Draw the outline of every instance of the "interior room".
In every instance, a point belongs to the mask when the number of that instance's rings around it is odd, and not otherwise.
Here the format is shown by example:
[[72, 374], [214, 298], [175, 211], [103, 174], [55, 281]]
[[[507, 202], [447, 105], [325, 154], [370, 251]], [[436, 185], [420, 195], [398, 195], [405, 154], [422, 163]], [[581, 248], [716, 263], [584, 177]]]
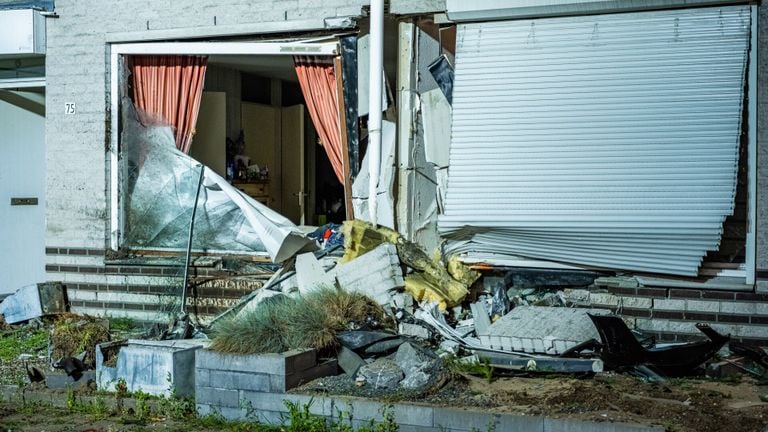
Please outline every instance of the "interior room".
[[309, 115], [291, 56], [263, 55], [210, 55], [208, 61], [201, 103], [190, 155], [229, 180], [242, 191], [298, 224], [320, 225], [326, 222], [343, 221], [345, 213], [343, 185], [337, 180], [328, 157], [318, 141], [318, 135]]

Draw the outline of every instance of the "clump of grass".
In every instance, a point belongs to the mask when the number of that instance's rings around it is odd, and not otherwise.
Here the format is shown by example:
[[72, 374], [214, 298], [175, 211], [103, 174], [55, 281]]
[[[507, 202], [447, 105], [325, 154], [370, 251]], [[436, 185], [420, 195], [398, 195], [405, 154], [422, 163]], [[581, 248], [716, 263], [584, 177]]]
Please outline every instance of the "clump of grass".
[[96, 345], [110, 341], [109, 329], [109, 325], [106, 320], [88, 316], [68, 315], [64, 315], [55, 321], [51, 337], [52, 353], [52, 358], [57, 359], [76, 356], [85, 351], [86, 355], [83, 361], [88, 365], [95, 365], [95, 349]]
[[216, 351], [243, 354], [278, 352], [294, 349], [311, 348], [322, 350], [334, 348], [337, 344], [336, 333], [350, 328], [363, 326], [367, 324], [388, 325], [389, 322], [383, 309], [367, 296], [356, 293], [352, 293], [336, 288], [325, 288], [301, 297], [294, 298], [276, 297], [267, 300], [248, 313], [220, 323], [214, 329], [211, 349]]

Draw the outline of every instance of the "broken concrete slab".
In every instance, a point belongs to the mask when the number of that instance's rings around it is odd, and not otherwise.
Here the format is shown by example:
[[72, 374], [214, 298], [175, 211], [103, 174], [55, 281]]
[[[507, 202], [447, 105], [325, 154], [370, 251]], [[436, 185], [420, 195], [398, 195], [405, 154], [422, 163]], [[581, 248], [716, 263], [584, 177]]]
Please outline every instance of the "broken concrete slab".
[[324, 288], [335, 287], [335, 280], [333, 276], [328, 274], [313, 253], [305, 253], [297, 256], [295, 265], [296, 267], [296, 274], [299, 291], [302, 295]]
[[353, 377], [355, 376], [361, 367], [366, 365], [366, 362], [357, 354], [353, 351], [343, 346], [342, 346], [337, 355], [338, 366], [343, 370], [346, 375]]
[[406, 376], [424, 368], [434, 359], [422, 350], [410, 343], [404, 343], [399, 347], [397, 352], [395, 355], [395, 361]]
[[405, 323], [403, 322], [398, 324], [398, 331], [400, 335], [419, 338], [422, 339], [429, 339], [430, 333], [428, 329], [422, 326], [417, 324]]
[[591, 339], [599, 339], [600, 335], [587, 314], [598, 315], [609, 315], [612, 311], [604, 309], [595, 309], [531, 306], [521, 306], [514, 309], [491, 325], [485, 334], [478, 335], [482, 344], [490, 348], [511, 351], [557, 355], [576, 345]]
[[473, 315], [475, 331], [477, 336], [484, 335], [488, 334], [488, 330], [491, 325], [490, 318], [484, 303], [482, 302], [477, 302], [470, 305], [470, 308]]
[[5, 298], [0, 304], [0, 312], [4, 317], [5, 322], [9, 324], [13, 324], [48, 315], [66, 312], [66, 306], [65, 286], [60, 282], [48, 282], [23, 287], [19, 289], [13, 294]]
[[395, 361], [385, 358], [380, 358], [371, 363], [361, 367], [357, 375], [365, 379], [366, 383], [373, 385], [376, 389], [395, 389], [404, 377], [404, 374]]

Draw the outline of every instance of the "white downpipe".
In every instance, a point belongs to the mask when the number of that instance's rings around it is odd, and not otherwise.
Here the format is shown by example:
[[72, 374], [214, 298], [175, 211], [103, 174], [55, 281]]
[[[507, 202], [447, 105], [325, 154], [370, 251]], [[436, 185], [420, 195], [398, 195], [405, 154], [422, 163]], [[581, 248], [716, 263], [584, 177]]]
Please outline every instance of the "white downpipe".
[[380, 175], [382, 127], [382, 88], [383, 66], [383, 34], [384, 0], [371, 0], [370, 11], [370, 36], [369, 59], [369, 118], [368, 122], [369, 138], [368, 154], [369, 158], [369, 187], [368, 206], [371, 224], [377, 226], [377, 188]]

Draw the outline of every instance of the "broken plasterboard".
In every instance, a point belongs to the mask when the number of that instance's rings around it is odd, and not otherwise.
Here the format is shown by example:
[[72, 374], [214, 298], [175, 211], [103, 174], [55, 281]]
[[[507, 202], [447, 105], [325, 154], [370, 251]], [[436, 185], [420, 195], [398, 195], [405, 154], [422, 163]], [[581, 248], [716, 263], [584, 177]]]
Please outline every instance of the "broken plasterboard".
[[554, 355], [559, 355], [576, 345], [591, 339], [599, 340], [600, 336], [587, 314], [600, 315], [611, 315], [611, 310], [578, 308], [526, 306], [519, 306], [493, 323], [488, 329], [486, 334], [478, 335], [483, 345], [491, 348], [509, 351], [516, 351]]
[[[394, 199], [392, 191], [395, 171], [395, 148], [396, 128], [394, 122], [382, 121], [382, 130], [380, 174], [378, 181], [377, 194], [377, 224], [390, 228], [394, 228]], [[370, 221], [371, 217], [368, 208], [369, 186], [369, 155], [367, 151], [362, 161], [360, 171], [352, 186], [352, 194], [354, 215], [358, 219]]]

